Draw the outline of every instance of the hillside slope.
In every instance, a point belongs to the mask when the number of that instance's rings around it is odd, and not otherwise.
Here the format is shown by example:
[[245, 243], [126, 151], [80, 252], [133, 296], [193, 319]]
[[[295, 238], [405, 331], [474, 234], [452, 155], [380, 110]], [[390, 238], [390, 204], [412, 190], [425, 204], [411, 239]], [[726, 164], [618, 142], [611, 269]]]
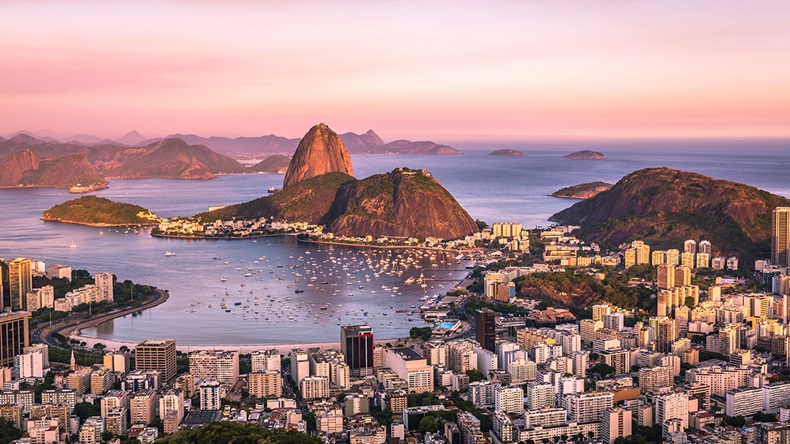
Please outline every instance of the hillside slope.
[[552, 216], [549, 220], [583, 226], [580, 235], [587, 240], [616, 244], [635, 239], [642, 239], [656, 248], [677, 248], [685, 239], [708, 239], [713, 243], [714, 253], [737, 254], [748, 261], [761, 255], [767, 255], [770, 250], [771, 213], [774, 207], [790, 205], [790, 200], [747, 185], [669, 168], [650, 168], [636, 171], [624, 177], [609, 190], [582, 201]]

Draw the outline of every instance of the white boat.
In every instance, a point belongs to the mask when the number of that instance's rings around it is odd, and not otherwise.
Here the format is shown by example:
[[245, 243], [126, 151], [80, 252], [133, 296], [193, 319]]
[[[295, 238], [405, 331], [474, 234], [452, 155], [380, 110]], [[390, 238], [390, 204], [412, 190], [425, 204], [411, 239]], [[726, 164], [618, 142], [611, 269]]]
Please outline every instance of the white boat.
[[70, 245], [69, 244], [69, 248], [77, 248], [77, 243], [76, 245], [75, 241], [72, 241]]
[[167, 257], [177, 256], [175, 252], [167, 251], [165, 253], [166, 258]]
[[221, 283], [222, 282], [226, 282], [227, 280], [227, 278], [223, 276], [223, 277], [220, 278]]

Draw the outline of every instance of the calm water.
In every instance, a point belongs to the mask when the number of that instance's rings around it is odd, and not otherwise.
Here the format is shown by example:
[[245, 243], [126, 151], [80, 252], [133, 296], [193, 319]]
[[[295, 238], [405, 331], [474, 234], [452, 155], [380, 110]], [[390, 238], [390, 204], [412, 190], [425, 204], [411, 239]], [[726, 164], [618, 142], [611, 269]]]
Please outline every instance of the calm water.
[[[183, 344], [256, 344], [318, 342], [339, 338], [339, 323], [369, 322], [379, 338], [403, 337], [411, 326], [423, 325], [419, 317], [395, 312], [420, 305], [421, 296], [442, 292], [442, 287], [465, 274], [450, 258], [437, 258], [435, 268], [427, 257], [413, 260], [423, 268], [398, 266], [404, 273], [388, 275], [392, 262], [382, 264], [382, 252], [365, 255], [356, 249], [304, 246], [287, 237], [240, 241], [191, 241], [153, 238], [145, 234], [124, 233], [87, 227], [42, 222], [38, 219], [47, 208], [74, 197], [61, 189], [32, 189], [24, 190], [0, 190], [0, 257], [31, 257], [51, 263], [64, 263], [94, 272], [110, 271], [124, 278], [169, 289], [171, 297], [165, 304], [137, 315], [116, 319], [84, 333], [101, 338], [134, 341], [149, 337], [174, 337]], [[605, 152], [610, 158], [604, 161], [560, 159], [561, 155], [577, 148], [549, 151], [527, 146], [510, 146], [529, 152], [527, 157], [495, 157], [467, 148], [464, 156], [354, 156], [353, 161], [357, 178], [403, 166], [428, 169], [474, 217], [487, 221], [518, 221], [529, 227], [547, 224], [547, 217], [574, 202], [545, 196], [561, 187], [597, 180], [612, 182], [637, 169], [664, 165], [746, 183], [790, 198], [790, 149], [759, 145], [718, 151], [705, 147], [658, 147], [652, 155], [627, 147]], [[96, 194], [110, 199], [142, 205], [162, 216], [191, 215], [213, 206], [241, 202], [261, 196], [270, 185], [281, 186], [282, 175], [237, 175], [208, 181], [146, 180], [113, 180], [109, 189]], [[407, 277], [421, 274], [438, 279], [424, 289], [403, 282]], [[231, 313], [218, 308], [224, 297]], [[311, 286], [306, 269], [318, 278]], [[177, 252], [176, 257], [164, 257], [167, 250]], [[245, 305], [249, 306], [246, 320], [241, 318]], [[67, 248], [72, 240], [79, 245], [76, 249]]]

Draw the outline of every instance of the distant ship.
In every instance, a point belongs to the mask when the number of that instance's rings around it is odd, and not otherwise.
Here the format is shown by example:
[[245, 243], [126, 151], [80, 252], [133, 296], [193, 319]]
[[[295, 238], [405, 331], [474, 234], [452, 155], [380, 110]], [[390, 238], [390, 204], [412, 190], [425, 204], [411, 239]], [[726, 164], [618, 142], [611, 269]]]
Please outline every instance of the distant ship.
[[77, 244], [72, 239], [71, 245], [70, 243], [69, 248], [77, 248]]
[[175, 252], [167, 251], [166, 250], [165, 255], [166, 257], [175, 256], [176, 256], [176, 253]]
[[279, 190], [275, 187], [273, 186], [269, 188], [268, 189], [268, 193], [274, 193]]

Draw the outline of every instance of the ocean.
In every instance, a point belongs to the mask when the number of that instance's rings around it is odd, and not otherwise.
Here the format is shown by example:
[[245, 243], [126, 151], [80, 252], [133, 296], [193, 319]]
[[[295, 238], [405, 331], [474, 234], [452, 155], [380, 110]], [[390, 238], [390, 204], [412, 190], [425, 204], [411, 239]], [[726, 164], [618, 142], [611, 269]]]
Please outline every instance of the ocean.
[[[421, 299], [440, 293], [467, 272], [450, 257], [412, 258], [422, 268], [397, 266], [400, 275], [392, 271], [392, 262], [402, 263], [407, 259], [379, 252], [364, 254], [358, 249], [297, 244], [293, 239], [282, 237], [240, 241], [160, 239], [141, 232], [135, 233], [40, 221], [41, 213], [52, 206], [75, 197], [59, 189], [0, 189], [0, 258], [29, 257], [49, 263], [61, 263], [95, 272], [111, 271], [119, 277], [168, 289], [171, 296], [167, 303], [133, 316], [119, 318], [83, 332], [86, 336], [132, 342], [151, 337], [175, 337], [180, 344], [265, 344], [322, 342], [339, 338], [339, 324], [369, 322], [378, 338], [405, 337], [411, 327], [425, 325], [418, 315], [407, 313], [422, 304]], [[624, 175], [642, 168], [667, 166], [748, 184], [790, 198], [790, 151], [784, 143], [735, 142], [721, 145], [700, 142], [685, 144], [590, 146], [507, 145], [527, 152], [525, 157], [495, 157], [486, 154], [497, 147], [463, 146], [464, 156], [352, 155], [354, 172], [358, 178], [402, 167], [427, 169], [451, 192], [472, 217], [489, 222], [520, 222], [527, 228], [548, 225], [548, 217], [576, 202], [546, 196], [562, 187], [598, 180], [614, 183]], [[164, 217], [192, 215], [213, 206], [242, 202], [265, 195], [269, 186], [282, 186], [282, 175], [227, 175], [205, 181], [185, 181], [165, 179], [112, 180], [109, 189], [94, 193], [112, 200], [139, 204]], [[561, 156], [578, 149], [597, 149], [610, 157], [605, 160], [573, 160]], [[421, 274], [434, 280], [425, 288], [403, 282]], [[223, 297], [231, 313], [219, 308]], [[317, 279], [309, 286], [308, 268]], [[164, 257], [165, 250], [175, 252], [176, 256]], [[73, 240], [79, 247], [67, 247]]]

